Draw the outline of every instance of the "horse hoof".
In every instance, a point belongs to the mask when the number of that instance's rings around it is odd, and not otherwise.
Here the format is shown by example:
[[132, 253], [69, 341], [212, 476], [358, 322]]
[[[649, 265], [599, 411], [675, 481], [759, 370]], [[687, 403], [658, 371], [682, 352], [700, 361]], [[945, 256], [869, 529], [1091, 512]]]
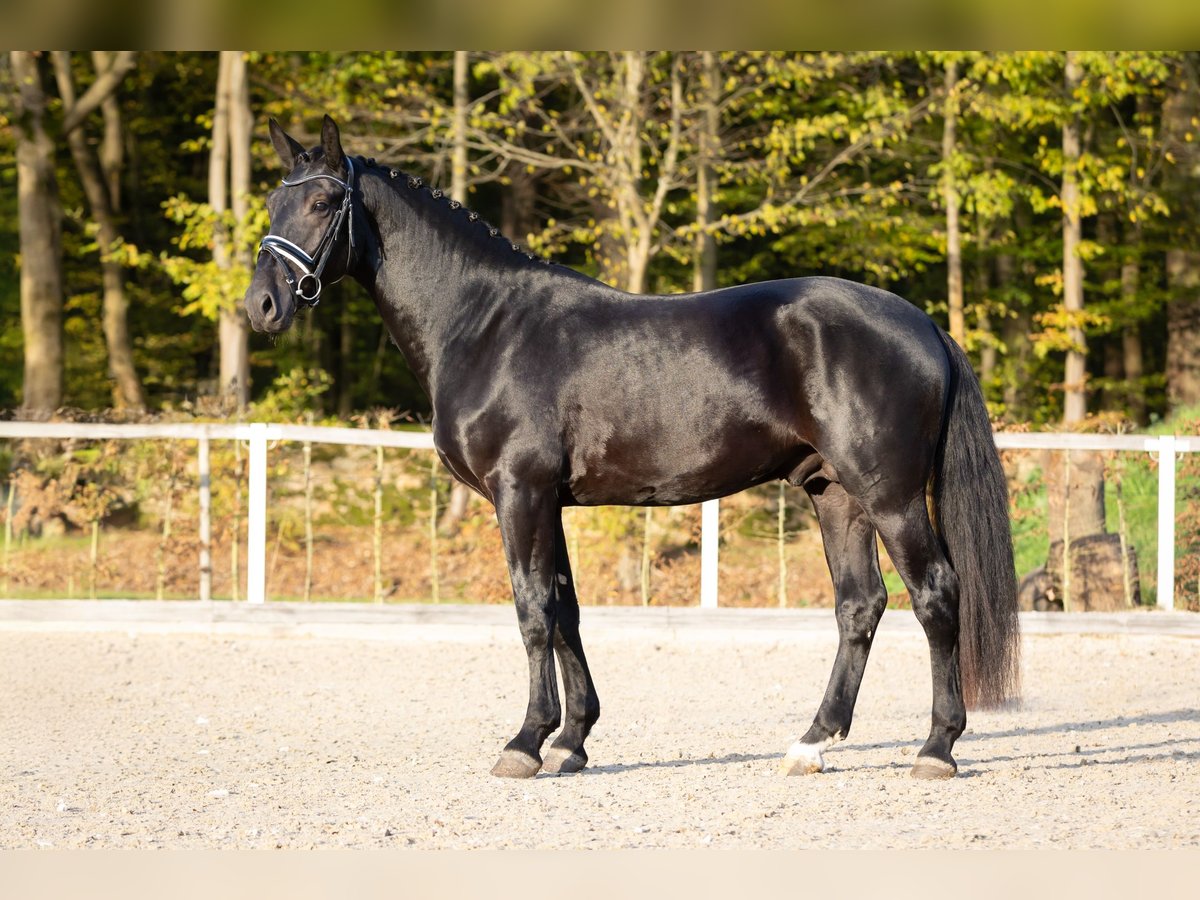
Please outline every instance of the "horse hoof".
[[491, 771], [492, 776], [507, 778], [530, 778], [536, 775], [542, 766], [541, 760], [519, 751], [513, 750], [504, 750]]
[[581, 751], [572, 751], [566, 748], [553, 747], [547, 752], [541, 771], [552, 774], [571, 774], [581, 771], [587, 764], [587, 755]]
[[789, 776], [821, 773], [824, 769], [822, 749], [820, 745], [797, 742], [790, 747], [780, 766], [780, 773]]
[[956, 763], [944, 761], [933, 757], [919, 757], [910, 773], [911, 777], [926, 780], [944, 780], [954, 777], [957, 773]]

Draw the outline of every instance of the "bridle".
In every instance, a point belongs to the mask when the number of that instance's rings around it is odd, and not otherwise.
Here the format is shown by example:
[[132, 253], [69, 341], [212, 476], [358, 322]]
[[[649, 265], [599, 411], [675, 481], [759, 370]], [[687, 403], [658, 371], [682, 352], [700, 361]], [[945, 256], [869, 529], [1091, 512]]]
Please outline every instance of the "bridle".
[[[345, 188], [341, 204], [317, 246], [314, 255], [310, 255], [295, 243], [278, 235], [268, 234], [260, 242], [258, 253], [267, 252], [280, 267], [294, 295], [311, 308], [317, 306], [322, 288], [321, 277], [345, 222], [348, 242], [346, 268], [349, 269], [354, 251], [353, 219], [351, 212], [355, 173], [353, 160], [347, 155], [347, 177], [345, 181], [331, 174], [319, 173], [293, 181], [283, 179], [281, 184], [286, 187], [296, 186], [318, 179], [330, 179]], [[301, 273], [298, 279], [294, 276], [296, 269]]]

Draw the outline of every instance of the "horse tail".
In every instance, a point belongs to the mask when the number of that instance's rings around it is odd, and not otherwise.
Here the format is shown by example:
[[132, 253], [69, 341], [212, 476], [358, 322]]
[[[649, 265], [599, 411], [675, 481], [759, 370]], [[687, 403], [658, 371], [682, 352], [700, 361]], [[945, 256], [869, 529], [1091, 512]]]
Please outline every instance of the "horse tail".
[[1007, 484], [996, 447], [981, 388], [965, 352], [939, 328], [950, 366], [942, 442], [935, 470], [933, 495], [938, 525], [946, 553], [959, 579], [959, 657], [964, 701], [969, 708], [993, 707], [1020, 696], [1019, 654], [1020, 648], [1016, 577], [1010, 527]]

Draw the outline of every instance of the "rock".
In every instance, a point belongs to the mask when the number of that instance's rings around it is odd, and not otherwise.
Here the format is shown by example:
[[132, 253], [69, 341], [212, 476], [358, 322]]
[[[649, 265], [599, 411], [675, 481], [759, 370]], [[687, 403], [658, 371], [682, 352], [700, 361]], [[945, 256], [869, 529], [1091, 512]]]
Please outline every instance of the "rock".
[[1061, 609], [1061, 601], [1055, 584], [1043, 566], [1028, 573], [1021, 579], [1018, 591], [1018, 601], [1019, 609], [1023, 611], [1045, 611], [1051, 609]]

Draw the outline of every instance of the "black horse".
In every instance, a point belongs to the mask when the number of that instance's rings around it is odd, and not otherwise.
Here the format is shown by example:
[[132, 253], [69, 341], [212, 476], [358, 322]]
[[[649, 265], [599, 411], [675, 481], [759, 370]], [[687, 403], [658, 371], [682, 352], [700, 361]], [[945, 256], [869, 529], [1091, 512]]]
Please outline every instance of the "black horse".
[[[369, 291], [391, 336], [432, 401], [434, 443], [448, 470], [495, 505], [530, 671], [529, 703], [523, 724], [491, 772], [511, 778], [580, 770], [588, 761], [583, 744], [601, 710], [579, 636], [580, 617], [560, 515], [565, 505], [689, 505], [779, 478], [805, 489], [816, 508], [835, 591], [840, 642], [827, 691], [809, 731], [789, 749], [782, 768], [789, 774], [821, 771], [823, 750], [846, 736], [873, 637], [887, 600], [875, 546], [878, 534], [903, 579], [929, 642], [933, 685], [932, 727], [911, 774], [939, 779], [957, 773], [951, 747], [965, 728], [966, 706], [1002, 704], [1017, 692], [1019, 634], [1006, 485], [978, 384], [965, 354], [926, 314], [889, 292], [829, 277], [796, 278], [679, 296], [633, 296], [522, 251], [470, 211], [410, 175], [343, 153], [337, 126], [326, 116], [320, 145], [307, 151], [271, 120], [271, 139], [289, 175], [268, 199], [271, 224], [244, 304], [255, 330], [276, 333], [289, 329], [299, 304], [317, 305], [323, 278], [351, 275]], [[563, 677], [564, 719], [552, 655], [557, 653]], [[543, 760], [540, 749], [562, 722], [562, 729]]]

